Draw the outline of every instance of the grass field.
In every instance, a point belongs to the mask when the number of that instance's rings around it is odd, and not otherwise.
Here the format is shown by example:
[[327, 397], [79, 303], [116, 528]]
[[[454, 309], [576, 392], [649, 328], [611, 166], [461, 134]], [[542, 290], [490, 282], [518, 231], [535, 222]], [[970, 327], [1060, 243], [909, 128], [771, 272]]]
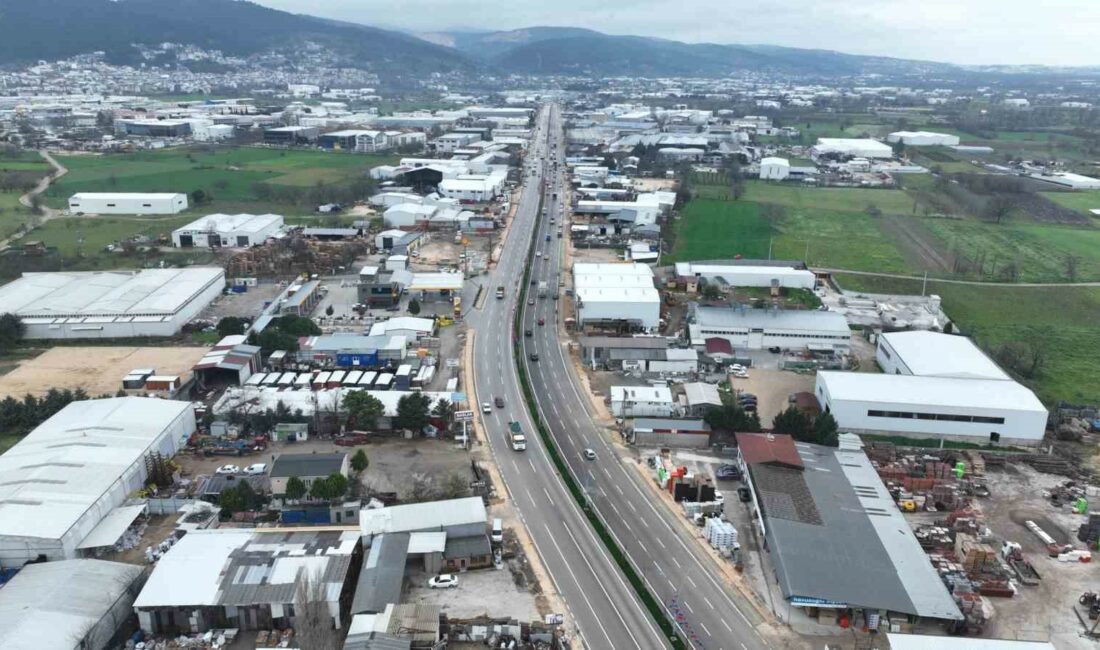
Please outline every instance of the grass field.
[[1083, 191], [1081, 192], [1041, 192], [1042, 196], [1064, 207], [1095, 217], [1087, 211], [1091, 209], [1100, 209], [1100, 191]]
[[768, 251], [768, 241], [771, 235], [770, 226], [760, 217], [758, 204], [743, 201], [735, 202], [708, 200], [694, 200], [683, 209], [681, 217], [676, 223], [676, 243], [671, 257], [676, 261], [683, 261], [730, 258], [740, 255], [749, 258], [766, 258]]
[[[1060, 400], [1095, 404], [1100, 393], [1100, 373], [1096, 372], [1092, 350], [1100, 349], [1100, 325], [1095, 316], [1100, 308], [1100, 288], [1084, 287], [1040, 288], [961, 285], [929, 281], [927, 291], [941, 296], [945, 310], [962, 328], [990, 352], [1003, 342], [1038, 337], [1043, 341], [1046, 365], [1039, 377], [1027, 382], [1048, 405]], [[838, 276], [837, 281], [843, 288], [880, 293], [920, 293], [921, 281], [863, 276]]]
[[972, 260], [984, 255], [986, 260], [986, 277], [997, 279], [996, 268], [1001, 268], [1014, 261], [1019, 269], [1019, 280], [1025, 282], [1060, 282], [1069, 281], [1067, 258], [1076, 257], [1076, 281], [1100, 280], [1100, 230], [1028, 223], [996, 224], [969, 220], [927, 219], [922, 222], [931, 232], [941, 239], [949, 252], [961, 254]]
[[864, 211], [870, 206], [874, 206], [886, 214], [911, 214], [913, 210], [913, 200], [904, 191], [889, 189], [836, 188], [822, 188], [757, 181], [747, 181], [742, 199], [763, 203], [771, 203], [792, 207], [848, 212], [857, 212]]
[[210, 203], [191, 210], [208, 212], [219, 210], [219, 202], [247, 202], [255, 199], [252, 187], [257, 183], [294, 187], [310, 187], [320, 183], [338, 183], [365, 174], [370, 167], [396, 162], [397, 156], [347, 154], [306, 150], [283, 150], [258, 147], [227, 147], [223, 148], [185, 148], [128, 154], [63, 156], [59, 160], [70, 172], [46, 193], [51, 204], [62, 208], [71, 194], [78, 191], [151, 191], [190, 192], [199, 188], [215, 198]]

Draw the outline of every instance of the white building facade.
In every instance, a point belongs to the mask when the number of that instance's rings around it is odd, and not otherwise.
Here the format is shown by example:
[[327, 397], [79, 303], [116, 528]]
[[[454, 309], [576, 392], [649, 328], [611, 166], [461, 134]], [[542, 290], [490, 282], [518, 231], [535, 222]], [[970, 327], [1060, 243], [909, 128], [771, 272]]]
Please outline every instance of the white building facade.
[[611, 386], [610, 391], [612, 415], [617, 418], [648, 417], [669, 417], [674, 414], [675, 408], [670, 389], [666, 386]]
[[187, 195], [182, 193], [95, 193], [83, 192], [72, 195], [68, 202], [70, 213], [142, 215], [149, 214], [176, 214], [188, 209]]
[[790, 165], [787, 159], [775, 157], [764, 157], [760, 163], [760, 179], [765, 180], [775, 180], [779, 181], [784, 180], [790, 175]]
[[212, 214], [201, 218], [174, 231], [172, 235], [173, 245], [178, 248], [237, 247], [249, 247], [263, 244], [267, 239], [280, 233], [285, 222], [281, 215], [269, 214], [256, 215], [248, 214]]
[[652, 269], [645, 264], [593, 263], [576, 263], [573, 268], [574, 278], [574, 299], [577, 306], [578, 325], [584, 326], [600, 322], [615, 322], [626, 323], [635, 329], [654, 330], [660, 325], [660, 298], [654, 282]]
[[801, 349], [810, 346], [831, 346], [836, 349], [849, 347], [852, 333], [844, 316], [830, 311], [804, 310], [778, 310], [701, 306], [694, 310], [694, 322], [689, 325], [692, 346], [704, 346], [708, 338], [721, 338], [727, 340], [736, 349], [754, 350], [777, 347], [783, 349]]

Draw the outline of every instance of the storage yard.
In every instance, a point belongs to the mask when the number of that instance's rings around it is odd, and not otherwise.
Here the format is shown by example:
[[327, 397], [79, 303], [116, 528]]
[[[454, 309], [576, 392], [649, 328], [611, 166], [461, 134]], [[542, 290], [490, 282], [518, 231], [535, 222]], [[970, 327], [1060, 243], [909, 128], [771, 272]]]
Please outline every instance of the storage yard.
[[82, 389], [90, 396], [113, 395], [122, 389], [122, 379], [136, 368], [153, 368], [158, 375], [178, 375], [185, 381], [189, 378], [192, 366], [209, 351], [203, 347], [168, 347], [66, 346], [49, 349], [34, 358], [19, 362], [18, 367], [0, 377], [0, 397], [12, 396], [18, 399], [27, 394], [41, 396], [51, 389]]

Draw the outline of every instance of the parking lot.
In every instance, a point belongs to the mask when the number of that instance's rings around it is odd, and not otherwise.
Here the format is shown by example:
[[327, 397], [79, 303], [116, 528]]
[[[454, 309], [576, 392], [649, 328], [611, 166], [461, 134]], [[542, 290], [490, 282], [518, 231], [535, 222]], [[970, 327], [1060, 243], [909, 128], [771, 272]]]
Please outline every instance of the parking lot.
[[516, 585], [510, 570], [506, 567], [499, 570], [492, 568], [469, 571], [457, 574], [459, 586], [445, 589], [431, 589], [426, 586], [431, 576], [422, 571], [409, 570], [406, 575], [406, 603], [440, 605], [448, 617], [466, 619], [482, 616], [501, 617], [512, 617], [520, 621], [529, 621], [541, 618], [534, 595]]
[[770, 426], [775, 416], [787, 408], [789, 396], [793, 393], [814, 390], [814, 376], [810, 374], [800, 374], [790, 371], [771, 370], [753, 367], [748, 369], [749, 378], [745, 379], [729, 376], [732, 389], [756, 395], [758, 399], [758, 414], [762, 425], [766, 428]]

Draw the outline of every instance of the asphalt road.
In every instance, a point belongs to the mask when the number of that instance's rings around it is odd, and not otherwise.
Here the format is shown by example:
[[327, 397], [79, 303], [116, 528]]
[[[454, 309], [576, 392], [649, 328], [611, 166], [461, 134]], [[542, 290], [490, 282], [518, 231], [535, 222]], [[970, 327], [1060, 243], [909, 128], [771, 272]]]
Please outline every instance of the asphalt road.
[[[594, 649], [665, 648], [669, 645], [567, 491], [538, 436], [524, 406], [513, 357], [512, 324], [530, 242], [537, 224], [542, 175], [546, 166], [547, 132], [554, 134], [555, 147], [561, 148], [560, 115], [553, 106], [541, 110], [524, 173], [524, 185], [516, 214], [498, 264], [483, 282], [488, 294], [481, 309], [471, 309], [465, 317], [474, 335], [474, 398], [483, 403], [502, 396], [506, 405], [487, 414], [479, 414], [507, 489], [557, 590], [566, 601], [568, 615], [586, 647]], [[509, 421], [519, 421], [528, 439], [526, 451], [512, 451], [507, 435]], [[496, 286], [506, 286], [505, 299], [495, 299]]]
[[[717, 578], [713, 559], [704, 552], [677, 518], [653, 498], [632, 465], [636, 461], [620, 457], [596, 424], [565, 347], [568, 340], [560, 326], [559, 302], [548, 297], [522, 305], [524, 326], [532, 331], [532, 337], [523, 337], [526, 364], [540, 411], [572, 471], [594, 501], [597, 510], [634, 565], [684, 634], [698, 648], [732, 650], [769, 647], [757, 631], [761, 618], [740, 593]], [[563, 134], [554, 131], [552, 150], [560, 162], [558, 169], [551, 169], [548, 184], [557, 190], [558, 200], [547, 196], [545, 217], [540, 218], [535, 231], [539, 256], [535, 257], [534, 280], [548, 284], [551, 292], [559, 292], [558, 281], [568, 269], [563, 268], [564, 240], [555, 236], [567, 209], [560, 204], [565, 177]], [[583, 456], [586, 449], [594, 450], [597, 459], [591, 461]], [[538, 361], [531, 360], [530, 353], [537, 353]]]

